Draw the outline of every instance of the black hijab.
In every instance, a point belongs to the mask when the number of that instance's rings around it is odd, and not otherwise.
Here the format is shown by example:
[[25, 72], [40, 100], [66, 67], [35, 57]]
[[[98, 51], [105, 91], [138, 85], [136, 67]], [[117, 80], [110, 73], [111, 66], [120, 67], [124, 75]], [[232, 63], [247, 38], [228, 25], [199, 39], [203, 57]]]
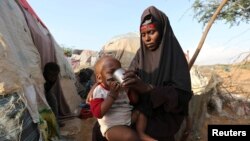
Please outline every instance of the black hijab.
[[142, 37], [140, 37], [140, 42], [141, 46], [137, 52], [131, 64], [130, 69], [134, 69], [138, 70], [139, 75], [144, 82], [157, 86], [172, 85], [175, 87], [188, 92], [191, 92], [191, 84], [190, 75], [187, 62], [184, 53], [173, 32], [169, 22], [168, 18], [164, 13], [153, 6], [149, 6], [142, 14], [140, 28], [145, 20], [145, 18], [151, 16], [157, 23], [158, 29], [162, 38], [159, 47], [155, 51], [151, 51], [147, 49], [142, 41]]

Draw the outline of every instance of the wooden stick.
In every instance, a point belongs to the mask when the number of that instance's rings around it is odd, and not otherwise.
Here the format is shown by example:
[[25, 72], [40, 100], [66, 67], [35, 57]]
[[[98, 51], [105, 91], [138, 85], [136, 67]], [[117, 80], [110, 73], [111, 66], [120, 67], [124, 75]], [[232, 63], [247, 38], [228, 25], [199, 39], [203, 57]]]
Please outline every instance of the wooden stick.
[[216, 11], [213, 15], [208, 23], [204, 33], [203, 34], [201, 39], [195, 52], [189, 63], [189, 70], [190, 70], [194, 63], [203, 45], [207, 35], [211, 27], [217, 16], [223, 7], [227, 2], [229, 0], [223, 0], [219, 6]]

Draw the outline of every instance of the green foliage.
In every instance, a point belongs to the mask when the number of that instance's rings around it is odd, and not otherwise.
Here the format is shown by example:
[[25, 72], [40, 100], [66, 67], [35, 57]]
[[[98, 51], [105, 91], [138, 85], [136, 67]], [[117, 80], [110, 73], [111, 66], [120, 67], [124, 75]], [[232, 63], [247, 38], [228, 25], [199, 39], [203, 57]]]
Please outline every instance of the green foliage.
[[72, 54], [72, 49], [71, 48], [67, 48], [63, 47], [64, 53], [66, 56], [70, 57]]
[[[228, 1], [222, 9], [220, 13], [217, 18], [218, 20], [222, 20], [231, 25], [229, 26], [238, 25], [242, 22], [248, 23], [250, 20], [250, 0], [228, 0]], [[222, 0], [195, 0], [195, 1], [192, 6], [193, 9], [195, 14], [194, 17], [195, 18], [197, 19], [199, 23], [203, 23], [204, 26], [210, 19], [220, 4]]]

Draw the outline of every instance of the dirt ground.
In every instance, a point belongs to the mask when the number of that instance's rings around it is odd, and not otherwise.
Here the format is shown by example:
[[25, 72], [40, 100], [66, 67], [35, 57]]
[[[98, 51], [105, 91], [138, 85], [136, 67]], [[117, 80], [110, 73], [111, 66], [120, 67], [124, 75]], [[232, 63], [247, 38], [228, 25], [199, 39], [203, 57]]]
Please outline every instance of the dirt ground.
[[91, 141], [92, 131], [93, 126], [96, 121], [96, 119], [94, 118], [83, 119], [77, 118], [73, 118], [75, 119], [69, 119], [71, 120], [64, 121], [65, 125], [64, 127], [60, 128], [61, 133], [62, 137], [61, 141]]
[[216, 74], [222, 79], [223, 85], [229, 92], [237, 94], [249, 94], [250, 92], [250, 67], [249, 65], [245, 66], [233, 65], [215, 65], [211, 66], [203, 66], [199, 67], [201, 72], [207, 77], [210, 78], [212, 74]]
[[[96, 119], [94, 118], [87, 118], [89, 119], [82, 120], [83, 130], [82, 129], [82, 134], [80, 136], [79, 140], [76, 141], [91, 141], [92, 137], [91, 139], [92, 134], [90, 133], [92, 133], [92, 129], [94, 124], [96, 121]], [[81, 140], [82, 139], [84, 140]]]

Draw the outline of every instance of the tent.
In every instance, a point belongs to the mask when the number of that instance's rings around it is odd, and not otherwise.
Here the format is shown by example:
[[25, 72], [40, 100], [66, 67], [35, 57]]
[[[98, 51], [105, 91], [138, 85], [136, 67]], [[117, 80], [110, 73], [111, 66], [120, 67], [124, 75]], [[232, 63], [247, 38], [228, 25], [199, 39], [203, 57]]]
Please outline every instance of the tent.
[[[51, 110], [45, 98], [43, 85], [45, 81], [42, 74], [43, 67], [48, 62], [56, 62], [60, 67], [60, 77], [57, 83], [57, 99], [60, 103], [59, 110], [61, 118], [71, 115], [77, 115], [79, 112], [79, 106], [81, 99], [77, 93], [74, 83], [75, 83], [75, 75], [70, 65], [66, 60], [63, 51], [53, 37], [53, 36], [45, 25], [30, 6], [26, 0], [0, 0], [0, 73], [0, 97], [1, 111], [0, 124], [4, 126], [0, 126], [1, 137], [0, 135], [0, 140], [36, 140], [35, 135], [36, 133], [30, 132], [32, 126], [39, 129], [37, 134], [41, 134], [40, 140], [55, 139], [61, 136], [57, 133], [47, 133], [43, 134], [48, 123], [41, 115], [42, 112]], [[31, 125], [31, 127], [27, 127], [27, 133], [26, 128], [23, 124]], [[31, 119], [27, 121], [29, 117]]]
[[103, 45], [102, 49], [99, 53], [99, 56], [101, 56], [105, 54], [108, 55], [110, 55], [121, 61], [122, 67], [127, 68], [128, 68], [136, 52], [139, 48], [140, 43], [139, 40], [139, 34], [135, 33], [129, 33], [125, 34], [114, 37], [105, 44]]
[[89, 68], [93, 67], [94, 64], [98, 55], [98, 52], [96, 51], [87, 50], [83, 50], [75, 53], [73, 52], [72, 56], [70, 58], [73, 69], [75, 73], [78, 73], [81, 69], [85, 68]]

